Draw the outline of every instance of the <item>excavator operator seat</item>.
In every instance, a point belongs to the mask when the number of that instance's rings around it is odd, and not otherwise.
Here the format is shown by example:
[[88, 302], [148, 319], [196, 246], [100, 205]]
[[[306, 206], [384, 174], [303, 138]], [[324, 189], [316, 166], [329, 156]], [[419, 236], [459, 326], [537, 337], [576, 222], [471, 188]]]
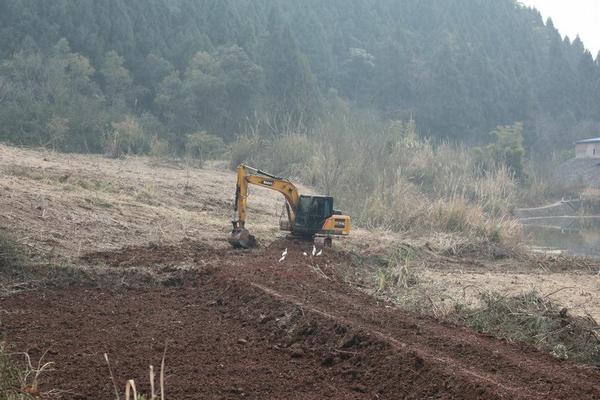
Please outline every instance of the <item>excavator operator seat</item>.
[[293, 231], [293, 234], [310, 236], [313, 235], [321, 230], [326, 220], [334, 214], [333, 202], [333, 198], [328, 196], [311, 196], [301, 195], [296, 212], [296, 218]]

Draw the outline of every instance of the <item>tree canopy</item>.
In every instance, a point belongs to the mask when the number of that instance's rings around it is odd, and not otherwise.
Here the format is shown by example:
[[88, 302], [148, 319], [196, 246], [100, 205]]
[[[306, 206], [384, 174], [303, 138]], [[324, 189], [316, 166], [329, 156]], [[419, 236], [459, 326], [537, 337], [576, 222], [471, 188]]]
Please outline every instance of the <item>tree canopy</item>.
[[0, 5], [0, 138], [24, 144], [49, 144], [76, 151], [97, 151], [114, 126], [129, 117], [139, 119], [143, 128], [181, 147], [187, 134], [206, 132], [228, 140], [258, 118], [269, 119], [274, 134], [282, 123], [308, 126], [318, 120], [329, 102], [340, 97], [358, 109], [369, 109], [391, 120], [416, 120], [421, 132], [429, 136], [485, 143], [494, 127], [522, 123], [525, 146], [544, 152], [555, 146], [567, 146], [577, 137], [599, 134], [600, 126], [600, 59], [594, 59], [578, 39], [562, 38], [550, 19], [544, 23], [539, 13], [513, 0], [302, 0], [3, 0]]

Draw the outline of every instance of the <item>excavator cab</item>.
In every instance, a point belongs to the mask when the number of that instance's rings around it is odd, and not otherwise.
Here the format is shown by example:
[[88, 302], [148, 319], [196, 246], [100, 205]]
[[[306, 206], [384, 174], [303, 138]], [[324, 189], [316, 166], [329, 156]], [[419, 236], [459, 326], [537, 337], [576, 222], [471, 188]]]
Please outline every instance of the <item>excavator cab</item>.
[[314, 196], [300, 195], [298, 206], [296, 212], [296, 218], [293, 230], [293, 234], [300, 236], [312, 236], [321, 231], [327, 219], [334, 215], [333, 202], [333, 198], [328, 196]]

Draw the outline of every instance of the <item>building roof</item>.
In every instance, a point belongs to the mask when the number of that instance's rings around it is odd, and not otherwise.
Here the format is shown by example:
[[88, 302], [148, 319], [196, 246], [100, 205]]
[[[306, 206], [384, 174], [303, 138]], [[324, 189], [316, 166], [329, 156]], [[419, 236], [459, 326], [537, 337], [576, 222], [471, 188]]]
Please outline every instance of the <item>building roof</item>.
[[591, 138], [577, 141], [576, 144], [581, 144], [596, 143], [600, 143], [600, 137], [594, 137], [596, 138]]

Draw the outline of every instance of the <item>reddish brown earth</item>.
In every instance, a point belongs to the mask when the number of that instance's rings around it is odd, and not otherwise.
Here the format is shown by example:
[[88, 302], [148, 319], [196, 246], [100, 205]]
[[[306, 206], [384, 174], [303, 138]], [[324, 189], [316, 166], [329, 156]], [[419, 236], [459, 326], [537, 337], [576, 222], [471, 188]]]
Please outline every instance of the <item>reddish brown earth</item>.
[[[327, 250], [323, 257], [310, 258], [302, 255], [302, 251], [310, 252], [309, 246], [282, 242], [255, 251], [214, 250], [203, 244], [185, 242], [178, 246], [166, 247], [128, 248], [118, 252], [89, 254], [83, 260], [89, 263], [100, 263], [115, 271], [143, 266], [162, 274], [192, 264], [195, 274], [186, 274], [181, 287], [126, 290], [75, 288], [29, 292], [0, 300], [1, 329], [17, 351], [26, 351], [35, 359], [48, 349], [47, 360], [55, 362], [56, 370], [44, 376], [43, 390], [61, 389], [66, 399], [108, 399], [114, 396], [103, 354], [109, 353], [118, 384], [134, 377], [144, 393], [148, 391], [147, 369], [150, 364], [159, 365], [165, 342], [168, 342], [166, 388], [169, 399], [581, 399], [600, 399], [600, 373], [594, 369], [556, 360], [529, 347], [511, 344], [464, 329], [408, 313], [356, 291], [343, 281], [353, 278], [346, 255]], [[290, 247], [285, 262], [277, 262], [285, 245]]]

